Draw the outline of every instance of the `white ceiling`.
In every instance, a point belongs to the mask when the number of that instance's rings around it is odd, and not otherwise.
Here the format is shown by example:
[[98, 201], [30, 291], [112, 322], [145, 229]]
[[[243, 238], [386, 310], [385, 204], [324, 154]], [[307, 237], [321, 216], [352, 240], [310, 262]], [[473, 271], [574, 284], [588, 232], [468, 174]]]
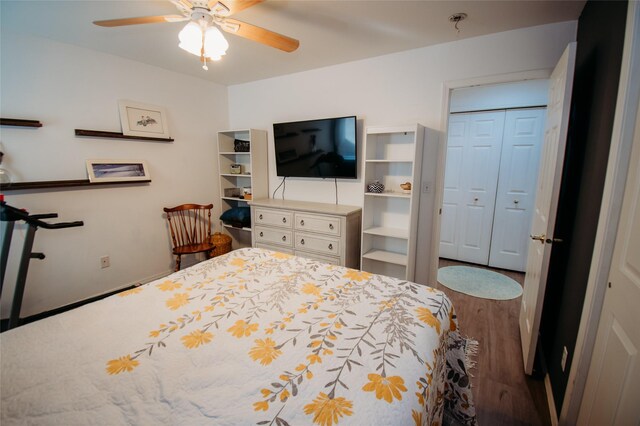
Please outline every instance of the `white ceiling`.
[[[269, 0], [233, 15], [237, 19], [298, 39], [301, 45], [294, 53], [287, 53], [229, 34], [224, 33], [230, 45], [226, 56], [209, 66], [209, 71], [202, 70], [198, 58], [177, 47], [177, 34], [185, 23], [162, 23], [113, 28], [104, 28], [93, 25], [91, 21], [140, 16], [176, 14], [178, 10], [168, 1], [125, 0], [25, 1], [0, 0], [1, 30], [44, 37], [131, 59], [226, 85], [242, 83], [461, 39], [526, 27], [577, 19], [586, 1], [523, 1], [449, 1], [359, 0], [355, 1]], [[447, 17], [458, 12], [465, 12], [470, 17], [459, 24], [460, 32], [456, 31]]]

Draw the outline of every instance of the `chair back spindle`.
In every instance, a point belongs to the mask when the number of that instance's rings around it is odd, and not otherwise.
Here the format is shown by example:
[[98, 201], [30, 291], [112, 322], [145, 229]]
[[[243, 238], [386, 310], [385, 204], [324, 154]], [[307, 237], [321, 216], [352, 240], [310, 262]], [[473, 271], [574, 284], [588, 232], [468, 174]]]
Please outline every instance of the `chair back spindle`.
[[213, 204], [206, 205], [192, 204], [185, 204], [171, 208], [163, 208], [167, 215], [173, 247], [173, 253], [177, 256], [176, 263], [176, 272], [180, 267], [180, 255], [212, 251], [214, 247], [210, 241], [211, 231], [211, 212]]

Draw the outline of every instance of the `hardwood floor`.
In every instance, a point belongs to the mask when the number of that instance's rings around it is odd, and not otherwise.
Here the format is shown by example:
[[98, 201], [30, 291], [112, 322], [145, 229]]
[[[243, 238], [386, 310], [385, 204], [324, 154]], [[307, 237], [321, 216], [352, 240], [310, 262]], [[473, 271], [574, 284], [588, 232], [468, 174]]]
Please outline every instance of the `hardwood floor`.
[[[458, 317], [459, 326], [463, 335], [477, 340], [479, 344], [476, 367], [471, 370], [473, 391], [479, 425], [547, 425], [551, 424], [543, 381], [534, 379], [524, 374], [518, 324], [520, 298], [504, 301], [500, 301], [478, 298], [454, 291], [438, 283], [436, 287], [446, 293], [452, 301]], [[522, 285], [524, 281], [524, 273], [493, 269], [510, 277]], [[464, 264], [440, 258], [440, 267]], [[477, 268], [482, 266], [468, 264]]]

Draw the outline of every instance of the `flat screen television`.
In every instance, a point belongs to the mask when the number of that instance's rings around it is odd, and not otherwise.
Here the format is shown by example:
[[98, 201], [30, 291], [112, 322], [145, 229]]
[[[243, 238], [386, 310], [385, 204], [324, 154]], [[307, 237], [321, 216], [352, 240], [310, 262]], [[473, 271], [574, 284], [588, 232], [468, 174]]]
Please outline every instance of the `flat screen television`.
[[283, 177], [332, 178], [357, 179], [357, 171], [356, 116], [342, 117], [282, 123], [273, 123], [277, 175]]

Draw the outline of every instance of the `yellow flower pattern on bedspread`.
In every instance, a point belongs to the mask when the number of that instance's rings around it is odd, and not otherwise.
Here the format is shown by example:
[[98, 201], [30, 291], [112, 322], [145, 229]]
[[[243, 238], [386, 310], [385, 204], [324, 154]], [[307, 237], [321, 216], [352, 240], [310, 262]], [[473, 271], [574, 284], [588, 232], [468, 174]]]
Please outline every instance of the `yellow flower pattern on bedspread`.
[[252, 389], [246, 397], [227, 401], [227, 405], [245, 404], [243, 423], [279, 425], [308, 424], [327, 426], [347, 424], [368, 424], [372, 421], [422, 425], [441, 424], [445, 409], [464, 424], [476, 424], [465, 357], [465, 340], [459, 334], [454, 310], [448, 298], [441, 292], [413, 283], [260, 249], [243, 249], [218, 257], [139, 288], [144, 291], [128, 292], [126, 300], [144, 298], [146, 292], [156, 291], [163, 295], [165, 319], [140, 335], [140, 345], [107, 361], [105, 369], [110, 377], [141, 373], [149, 361], [159, 362], [175, 350], [175, 357], [193, 355], [210, 363], [219, 358], [233, 361]]

